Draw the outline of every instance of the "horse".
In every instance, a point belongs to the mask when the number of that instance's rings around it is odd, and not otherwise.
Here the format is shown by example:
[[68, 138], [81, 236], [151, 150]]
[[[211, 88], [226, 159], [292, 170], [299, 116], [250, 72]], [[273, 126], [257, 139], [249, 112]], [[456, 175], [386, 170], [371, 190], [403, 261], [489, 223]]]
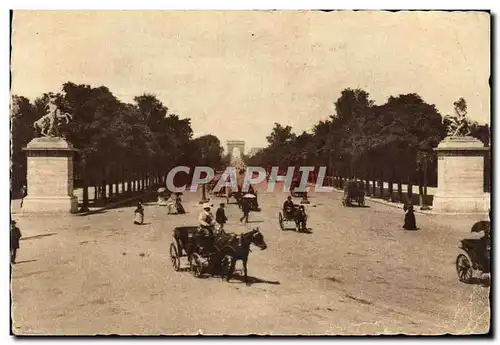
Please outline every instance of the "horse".
[[57, 136], [59, 136], [59, 130], [58, 126], [62, 123], [62, 120], [65, 120], [65, 124], [68, 124], [73, 115], [61, 112], [58, 108], [56, 110], [47, 114], [43, 116], [38, 120], [34, 122], [33, 126], [35, 131], [38, 132], [44, 136], [49, 136], [51, 131]]
[[307, 220], [307, 215], [305, 211], [305, 208], [299, 208], [294, 210], [294, 219], [296, 224], [297, 230], [298, 231], [307, 231], [307, 224], [306, 226]]
[[268, 249], [263, 235], [257, 226], [257, 228], [240, 235], [228, 234], [224, 237], [222, 237], [216, 245], [219, 251], [218, 253], [221, 258], [221, 266], [224, 268], [230, 267], [225, 272], [223, 269], [221, 276], [223, 280], [225, 276], [228, 283], [233, 275], [236, 263], [239, 260], [243, 260], [244, 278], [246, 285], [250, 285], [248, 279], [248, 271], [247, 267], [250, 250], [250, 245], [253, 244], [263, 250]]

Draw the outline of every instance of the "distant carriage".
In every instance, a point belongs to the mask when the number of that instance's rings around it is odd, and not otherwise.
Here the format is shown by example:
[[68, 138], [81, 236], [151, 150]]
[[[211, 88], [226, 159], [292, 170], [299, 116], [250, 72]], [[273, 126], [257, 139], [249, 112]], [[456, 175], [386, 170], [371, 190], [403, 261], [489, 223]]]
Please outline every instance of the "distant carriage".
[[284, 231], [287, 227], [287, 223], [293, 222], [297, 231], [302, 232], [308, 232], [307, 228], [301, 227], [302, 221], [304, 225], [307, 220], [307, 216], [299, 211], [300, 205], [294, 205], [294, 209], [289, 212], [280, 211], [278, 215], [278, 219], [280, 228]]
[[347, 206], [348, 207], [352, 206], [352, 203], [355, 202], [359, 205], [358, 206], [364, 207], [365, 203], [364, 199], [365, 195], [363, 186], [361, 182], [353, 181], [346, 181], [344, 188], [344, 192], [343, 196], [342, 201], [343, 206]]

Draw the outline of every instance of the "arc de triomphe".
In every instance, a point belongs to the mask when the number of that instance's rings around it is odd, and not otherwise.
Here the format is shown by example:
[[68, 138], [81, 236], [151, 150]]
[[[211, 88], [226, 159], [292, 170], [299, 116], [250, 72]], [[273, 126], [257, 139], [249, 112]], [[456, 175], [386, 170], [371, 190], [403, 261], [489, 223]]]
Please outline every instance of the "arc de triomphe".
[[242, 156], [244, 154], [245, 146], [245, 141], [241, 140], [228, 140], [227, 143], [228, 155], [231, 157], [233, 157], [233, 152], [234, 148], [238, 148]]

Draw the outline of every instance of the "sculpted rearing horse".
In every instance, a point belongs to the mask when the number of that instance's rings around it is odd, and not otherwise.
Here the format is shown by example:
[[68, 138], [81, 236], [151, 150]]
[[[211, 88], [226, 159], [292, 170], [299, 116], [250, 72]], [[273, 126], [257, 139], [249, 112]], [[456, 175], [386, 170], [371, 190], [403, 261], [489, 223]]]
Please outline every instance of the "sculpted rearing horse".
[[72, 115], [68, 113], [63, 113], [54, 102], [54, 99], [50, 99], [48, 106], [49, 110], [47, 114], [43, 116], [33, 124], [34, 130], [42, 135], [46, 137], [59, 137], [61, 136], [59, 128], [64, 119], [65, 120], [65, 124], [69, 123], [69, 120], [72, 119]]

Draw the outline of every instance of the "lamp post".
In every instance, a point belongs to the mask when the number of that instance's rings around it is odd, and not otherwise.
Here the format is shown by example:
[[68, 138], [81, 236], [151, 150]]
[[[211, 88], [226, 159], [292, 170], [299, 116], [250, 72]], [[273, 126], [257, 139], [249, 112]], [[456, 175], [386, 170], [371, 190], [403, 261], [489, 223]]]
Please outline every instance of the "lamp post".
[[209, 201], [206, 196], [206, 184], [204, 184], [206, 183], [202, 184], [202, 198], [199, 203], [199, 204], [203, 204], [208, 202]]
[[[303, 193], [301, 202], [299, 203], [304, 204], [310, 204], [310, 201], [308, 199], [307, 192], [307, 188], [308, 180], [306, 183], [306, 189]], [[304, 152], [302, 156], [304, 162], [306, 161], [307, 157], [307, 152]]]

